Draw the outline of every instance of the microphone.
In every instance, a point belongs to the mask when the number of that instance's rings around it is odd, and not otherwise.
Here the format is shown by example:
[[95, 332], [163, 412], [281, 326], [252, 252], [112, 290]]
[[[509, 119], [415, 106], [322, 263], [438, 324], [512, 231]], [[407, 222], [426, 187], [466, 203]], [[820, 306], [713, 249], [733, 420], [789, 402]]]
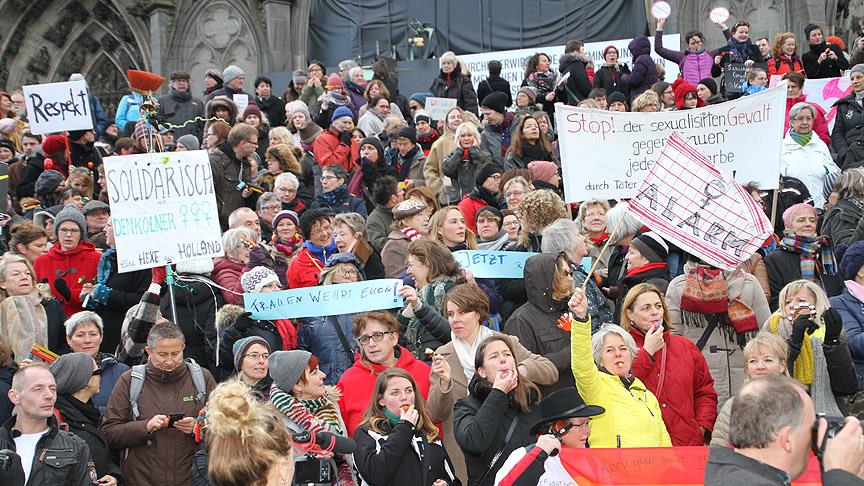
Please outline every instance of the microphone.
[[66, 281], [62, 277], [58, 277], [54, 282], [55, 289], [60, 296], [64, 298], [66, 302], [70, 302], [72, 297], [71, 292]]
[[314, 449], [316, 445], [318, 448], [338, 454], [351, 454], [354, 452], [356, 445], [352, 439], [334, 434], [329, 432], [321, 431], [313, 434], [308, 431], [292, 434], [292, 441], [301, 449], [309, 450], [309, 452], [316, 452], [308, 449]]

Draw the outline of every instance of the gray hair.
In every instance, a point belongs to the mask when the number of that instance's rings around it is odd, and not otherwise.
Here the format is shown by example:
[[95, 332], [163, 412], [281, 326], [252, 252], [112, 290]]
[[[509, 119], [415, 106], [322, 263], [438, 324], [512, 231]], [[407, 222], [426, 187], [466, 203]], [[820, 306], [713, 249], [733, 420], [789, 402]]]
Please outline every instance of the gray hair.
[[256, 206], [256, 211], [263, 211], [263, 206], [267, 203], [271, 201], [279, 201], [279, 196], [273, 192], [264, 192], [258, 199]]
[[160, 341], [170, 339], [178, 339], [185, 343], [185, 336], [179, 327], [175, 324], [166, 320], [153, 325], [147, 338], [147, 345], [152, 351], [157, 343]]
[[802, 110], [807, 109], [811, 111], [811, 116], [815, 118], [816, 114], [816, 110], [810, 103], [804, 102], [798, 102], [790, 109], [789, 114], [789, 121], [793, 120]]
[[630, 333], [625, 330], [621, 327], [615, 324], [611, 324], [607, 323], [602, 325], [600, 329], [592, 336], [592, 348], [594, 361], [597, 366], [601, 366], [601, 357], [606, 338], [612, 334], [616, 334], [620, 336], [629, 349], [631, 354], [631, 359], [635, 356], [637, 349], [636, 343]]
[[583, 224], [588, 210], [593, 207], [598, 206], [602, 207], [605, 214], [610, 210], [610, 206], [607, 200], [601, 199], [588, 199], [580, 204], [577, 216], [577, 221]]
[[528, 180], [521, 176], [515, 176], [507, 181], [504, 186], [502, 194], [507, 192], [507, 190], [512, 184], [517, 183], [522, 184], [524, 188], [524, 192], [526, 193], [530, 192], [534, 189], [532, 184]]
[[852, 199], [864, 197], [864, 167], [857, 167], [849, 169], [843, 170], [839, 177], [835, 182], [834, 190], [837, 192], [840, 199]]
[[233, 228], [237, 227], [240, 214], [246, 213], [250, 213], [255, 214], [255, 213], [252, 209], [245, 207], [241, 207], [236, 209], [229, 214], [228, 220], [228, 224], [229, 228]]
[[366, 230], [366, 221], [360, 214], [351, 212], [353, 213], [347, 213], [337, 214], [334, 219], [333, 225], [344, 225], [350, 228], [353, 233], [359, 233], [364, 234]]
[[[581, 234], [581, 228], [579, 224], [569, 219], [558, 219], [542, 230], [541, 252], [556, 255], [562, 252], [569, 256], [577, 246], [578, 242], [578, 238], [584, 238]], [[578, 264], [580, 262], [573, 262]]]
[[104, 326], [102, 318], [96, 312], [86, 311], [81, 311], [74, 314], [67, 319], [64, 324], [67, 338], [68, 337], [72, 336], [75, 332], [78, 326], [89, 323], [96, 325], [99, 330], [100, 334], [103, 334]]
[[[771, 375], [747, 382], [734, 398], [731, 410], [731, 417], [728, 440], [736, 448], [755, 448], [764, 449], [776, 440], [781, 429], [791, 426], [796, 434], [801, 434], [801, 423], [804, 410], [804, 401], [801, 395], [803, 390], [798, 382], [786, 376], [778, 375]], [[782, 408], [776, 405], [783, 404]]]
[[274, 188], [282, 185], [283, 184], [287, 184], [294, 187], [295, 190], [299, 188], [299, 181], [296, 176], [292, 173], [288, 172], [281, 172], [276, 178], [274, 182]]
[[16, 263], [24, 263], [31, 275], [31, 283], [35, 284], [35, 272], [30, 263], [26, 258], [20, 255], [12, 253], [7, 253], [0, 257], [0, 282], [5, 282], [6, 277], [5, 273], [9, 264]]
[[611, 244], [615, 244], [626, 238], [630, 238], [634, 237], [643, 224], [631, 213], [627, 211], [628, 203], [620, 203], [606, 212], [606, 222], [607, 232], [610, 232], [609, 240]]
[[358, 64], [355, 60], [351, 59], [347, 59], [340, 62], [338, 64], [340, 71], [345, 70], [347, 70], [358, 66]]
[[458, 65], [458, 59], [455, 54], [455, 53], [451, 51], [447, 51], [440, 56], [439, 61], [439, 68], [442, 66], [444, 62], [451, 62]]
[[361, 73], [363, 72], [363, 68], [359, 66], [355, 66], [351, 68], [350, 68], [347, 73], [348, 74], [349, 82], [354, 77], [356, 73], [360, 72]]
[[226, 256], [231, 257], [235, 257], [239, 254], [241, 249], [253, 242], [257, 241], [258, 237], [255, 231], [246, 227], [238, 227], [227, 230], [222, 236], [222, 241]]

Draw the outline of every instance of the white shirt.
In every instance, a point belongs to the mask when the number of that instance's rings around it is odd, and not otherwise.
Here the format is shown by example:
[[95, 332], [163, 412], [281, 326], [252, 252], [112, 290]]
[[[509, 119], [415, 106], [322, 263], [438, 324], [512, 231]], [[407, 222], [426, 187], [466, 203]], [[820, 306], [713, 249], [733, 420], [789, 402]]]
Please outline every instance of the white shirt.
[[16, 449], [16, 453], [20, 456], [25, 476], [25, 484], [28, 481], [36, 451], [36, 447], [39, 440], [42, 436], [48, 432], [48, 428], [43, 431], [31, 434], [22, 434], [14, 439]]

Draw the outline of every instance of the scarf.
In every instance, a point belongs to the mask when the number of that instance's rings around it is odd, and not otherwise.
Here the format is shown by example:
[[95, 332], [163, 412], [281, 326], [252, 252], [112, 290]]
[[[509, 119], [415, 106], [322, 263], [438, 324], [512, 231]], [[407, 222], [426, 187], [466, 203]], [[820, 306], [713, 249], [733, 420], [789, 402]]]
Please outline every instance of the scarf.
[[557, 78], [557, 74], [551, 69], [543, 73], [537, 72], [531, 73], [528, 77], [527, 84], [538, 91], [537, 97], [538, 99], [553, 91], [554, 91]]
[[663, 269], [667, 268], [667, 262], [653, 262], [637, 267], [631, 269], [626, 273], [625, 278], [633, 277], [653, 270]]
[[[428, 306], [440, 314], [444, 315], [444, 306], [443, 304], [446, 293], [457, 285], [466, 281], [460, 273], [455, 276], [448, 276], [444, 275], [437, 277], [430, 282], [417, 292], [424, 306]], [[410, 318], [404, 333], [405, 337], [406, 346], [418, 360], [427, 360], [431, 359], [425, 355], [424, 336], [429, 332], [423, 323], [415, 316]]]
[[300, 233], [296, 233], [290, 238], [286, 240], [279, 237], [274, 233], [271, 239], [271, 241], [276, 250], [287, 258], [293, 257], [299, 250], [303, 242], [302, 237]]
[[18, 361], [25, 359], [29, 354], [33, 344], [39, 344], [48, 347], [47, 315], [45, 309], [41, 304], [41, 295], [35, 290], [25, 296], [12, 296], [8, 297], [0, 303], [0, 336], [6, 336], [13, 348], [14, 355]]
[[853, 297], [864, 303], [864, 287], [860, 284], [853, 280], [846, 280], [845, 283], [846, 288]]
[[399, 180], [405, 180], [409, 178], [409, 173], [415, 156], [420, 149], [420, 147], [415, 144], [404, 156], [400, 155], [399, 158], [399, 165], [398, 169], [399, 173]]
[[749, 39], [745, 41], [741, 42], [732, 37], [728, 41], [727, 45], [730, 47], [731, 61], [735, 63], [744, 63], [750, 57], [752, 43]]
[[328, 104], [332, 104], [336, 106], [346, 106], [348, 102], [348, 96], [338, 93], [332, 91], [328, 93]]
[[805, 146], [809, 143], [812, 138], [813, 133], [812, 130], [806, 134], [800, 134], [790, 129], [789, 134], [791, 138], [801, 146]]
[[743, 285], [743, 278], [739, 275], [729, 275], [732, 277], [728, 282], [722, 270], [695, 264], [692, 268], [684, 268], [687, 272], [686, 283], [680, 304], [683, 324], [689, 327], [704, 327], [712, 323], [717, 326], [730, 341], [734, 339], [742, 349], [749, 338], [758, 333], [758, 323], [754, 312], [751, 307], [741, 300], [740, 296]]
[[73, 408], [79, 412], [93, 425], [99, 426], [101, 423], [101, 413], [99, 409], [93, 405], [92, 401], [84, 402], [81, 401], [70, 394], [62, 396], [64, 397], [66, 402]]
[[[820, 325], [813, 334], [805, 333], [800, 352], [793, 366], [793, 376], [804, 384], [809, 386], [814, 382], [814, 349], [810, 337], [818, 337], [824, 341], [825, 327]], [[779, 310], [769, 318], [769, 324], [771, 332], [780, 336], [785, 340], [789, 339], [792, 334], [792, 323], [787, 319], [782, 317]]]
[[383, 411], [389, 423], [393, 426], [397, 425], [400, 421], [401, 417], [397, 415], [385, 408], [384, 407]]
[[422, 235], [413, 228], [409, 226], [407, 226], [400, 229], [400, 230], [410, 241], [414, 241], [418, 239], [422, 238]]
[[497, 194], [490, 191], [481, 185], [477, 185], [472, 192], [472, 196], [476, 199], [479, 199], [483, 201], [488, 205], [497, 208], [499, 203]]
[[349, 195], [347, 185], [343, 184], [338, 187], [328, 192], [322, 192], [321, 197], [325, 200], [327, 204], [333, 207], [340, 205], [349, 199]]
[[509, 148], [511, 141], [511, 132], [510, 128], [515, 116], [514, 112], [507, 112], [502, 123], [498, 125], [487, 125], [487, 129], [501, 134], [501, 148], [502, 156], [506, 156], [506, 153]]
[[816, 281], [817, 263], [817, 258], [822, 271], [826, 274], [830, 276], [836, 275], [836, 262], [830, 240], [827, 236], [819, 237], [807, 237], [797, 235], [788, 230], [784, 232], [784, 236], [779, 245], [786, 250], [800, 255], [800, 270], [802, 278], [811, 281]]
[[176, 101], [181, 103], [190, 101], [192, 99], [192, 95], [190, 91], [186, 91], [180, 92], [170, 88], [169, 93], [170, 97]]
[[590, 241], [596, 246], [599, 248], [601, 248], [609, 238], [609, 234], [608, 233], [604, 231], [604, 232], [601, 236], [597, 238], [591, 237], [589, 236]]
[[314, 257], [323, 266], [326, 262], [329, 256], [338, 252], [335, 242], [331, 241], [327, 247], [320, 247], [313, 244], [309, 241], [304, 241], [301, 246], [307, 250], [313, 258]]
[[483, 325], [479, 325], [478, 333], [473, 342], [469, 343], [458, 338], [451, 331], [451, 338], [454, 348], [467, 380], [469, 383], [475, 374], [474, 363], [474, 358], [481, 342], [485, 339], [494, 335], [493, 331]]
[[[274, 382], [270, 391], [270, 402], [289, 419], [306, 431], [315, 432], [327, 431], [342, 435], [339, 425], [338, 416], [331, 400], [326, 395], [318, 399], [302, 401], [289, 393], [284, 391]], [[308, 407], [306, 403], [314, 403], [315, 409]]]
[[533, 144], [525, 142], [522, 146], [522, 163], [525, 167], [529, 162], [536, 161], [552, 161], [553, 157], [545, 148], [539, 140]]

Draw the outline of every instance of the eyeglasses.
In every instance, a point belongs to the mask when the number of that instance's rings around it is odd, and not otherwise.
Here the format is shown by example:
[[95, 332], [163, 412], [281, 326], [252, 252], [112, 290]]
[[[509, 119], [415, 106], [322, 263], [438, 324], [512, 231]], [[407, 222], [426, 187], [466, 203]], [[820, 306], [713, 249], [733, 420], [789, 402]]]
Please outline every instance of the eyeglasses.
[[363, 335], [357, 338], [358, 343], [364, 346], [368, 344], [370, 339], [376, 342], [381, 342], [386, 334], [390, 334], [392, 332], [382, 332], [378, 331], [373, 333], [370, 335]]
[[500, 180], [501, 178], [501, 174], [496, 174], [498, 173], [491, 175], [490, 178], [494, 180]]
[[70, 234], [76, 234], [80, 233], [80, 229], [78, 228], [61, 228], [57, 230], [59, 233]]
[[249, 353], [245, 355], [245, 357], [250, 359], [253, 361], [257, 361], [262, 359], [266, 362], [269, 358], [270, 354], [268, 353]]
[[337, 180], [338, 178], [338, 177], [331, 175], [323, 175], [319, 178], [322, 180]]
[[520, 223], [517, 219], [516, 221], [512, 221], [503, 223], [503, 226], [506, 227], [519, 227], [520, 225]]
[[[526, 191], [513, 190], [515, 191], [509, 191], [504, 194], [505, 198], [509, 198], [524, 195]], [[500, 180], [500, 175], [499, 178]]]
[[297, 192], [297, 190], [296, 189], [280, 188], [282, 187], [278, 188], [277, 187], [277, 191], [282, 193], [289, 194], [293, 194]]
[[354, 268], [340, 268], [336, 270], [336, 274], [343, 276], [359, 276], [359, 272]]
[[262, 208], [261, 209], [265, 211], [270, 211], [277, 210], [281, 208], [281, 204], [279, 205], [270, 205], [262, 206]]
[[252, 145], [257, 148], [258, 146], [257, 140], [255, 141], [244, 140], [244, 142], [245, 142]]

